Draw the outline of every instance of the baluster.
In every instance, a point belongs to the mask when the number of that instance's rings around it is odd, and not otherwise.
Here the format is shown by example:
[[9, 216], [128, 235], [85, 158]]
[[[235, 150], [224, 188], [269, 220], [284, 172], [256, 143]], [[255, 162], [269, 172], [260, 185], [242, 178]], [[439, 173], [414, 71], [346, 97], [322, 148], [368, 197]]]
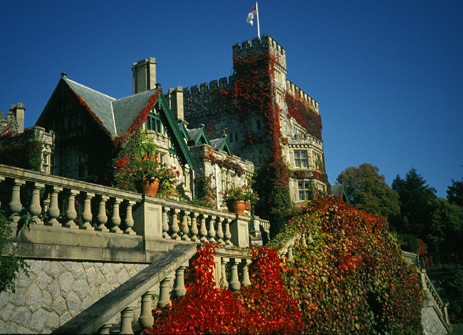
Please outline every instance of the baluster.
[[251, 261], [247, 259], [244, 259], [242, 262], [242, 280], [241, 284], [243, 287], [247, 287], [251, 285], [251, 282], [249, 276], [249, 264], [251, 264]]
[[198, 242], [199, 240], [197, 234], [198, 236], [197, 218], [197, 214], [193, 212], [191, 212], [190, 215], [191, 223], [191, 227], [190, 231], [192, 236], [191, 235], [191, 240], [195, 242]]
[[132, 324], [134, 307], [133, 306], [129, 306], [122, 310], [121, 313], [121, 320], [120, 333], [118, 334], [127, 334], [131, 335], [135, 333], [133, 333]]
[[112, 324], [108, 323], [107, 323], [102, 326], [101, 326], [99, 330], [99, 334], [105, 335], [110, 334], [110, 330], [112, 326]]
[[87, 230], [92, 229], [91, 221], [92, 221], [93, 216], [91, 210], [91, 199], [96, 195], [91, 193], [87, 192], [84, 201], [82, 215], [82, 224], [79, 229], [83, 229]]
[[215, 222], [214, 218], [215, 217], [209, 216], [208, 221], [209, 219], [209, 231], [208, 229], [209, 242], [216, 242], [215, 238], [216, 232], [215, 234], [214, 220]]
[[48, 213], [49, 220], [46, 224], [54, 227], [61, 226], [58, 220], [56, 219], [59, 217], [60, 213], [58, 202], [58, 195], [63, 189], [60, 187], [56, 186], [52, 186], [51, 189], [50, 201], [50, 205], [47, 213]]
[[187, 211], [182, 211], [181, 214], [182, 230], [183, 234], [182, 236], [182, 240], [186, 241], [190, 241], [191, 240], [188, 235], [189, 233], [188, 220], [188, 216], [186, 212]]
[[141, 300], [141, 308], [139, 320], [139, 324], [142, 329], [149, 329], [153, 326], [154, 320], [154, 318], [152, 314], [152, 297], [154, 293], [153, 291], [147, 291], [146, 293], [142, 295]]
[[38, 216], [42, 213], [42, 209], [40, 203], [40, 190], [45, 186], [44, 184], [34, 183], [34, 187], [32, 191], [31, 199], [31, 203], [29, 208], [29, 212], [32, 216], [31, 221], [36, 224], [42, 224], [42, 220]]
[[172, 215], [171, 234], [171, 238], [174, 239], [179, 240], [180, 238], [180, 236], [178, 234], [179, 230], [178, 221], [178, 214], [179, 210], [175, 209], [172, 209], [171, 211]]
[[113, 213], [111, 218], [111, 222], [112, 226], [111, 225], [110, 231], [114, 233], [122, 233], [122, 231], [119, 227], [121, 220], [119, 210], [119, 206], [121, 202], [121, 199], [115, 198], [114, 200], [113, 209]]
[[11, 200], [9, 204], [9, 207], [12, 212], [10, 219], [11, 219], [13, 223], [18, 223], [20, 219], [20, 213], [22, 209], [22, 205], [20, 201], [20, 191], [21, 185], [25, 185], [25, 181], [14, 179], [14, 184], [12, 188], [12, 196]]
[[67, 209], [65, 213], [67, 221], [63, 224], [63, 226], [69, 228], [74, 229], [78, 228], [74, 220], [77, 218], [77, 213], [75, 207], [75, 197], [78, 192], [75, 190], [69, 190]]
[[228, 247], [229, 246], [233, 245], [231, 241], [230, 225], [230, 221], [227, 219], [224, 220], [225, 226], [225, 233], [224, 235], [225, 239], [225, 243]]
[[291, 246], [288, 246], [287, 258], [290, 262], [293, 258], [293, 245], [289, 245]]
[[100, 231], [104, 231], [106, 232], [110, 230], [105, 226], [105, 225], [108, 219], [106, 213], [106, 202], [109, 198], [106, 196], [101, 196], [99, 204], [99, 208], [97, 218], [98, 224], [99, 224], [95, 230]]
[[183, 265], [176, 269], [176, 272], [173, 291], [175, 296], [178, 297], [184, 296], [186, 292], [186, 289], [184, 283], [184, 274], [185, 268], [188, 266], [184, 265]]
[[207, 241], [207, 237], [206, 220], [206, 216], [203, 214], [201, 214], [200, 219], [200, 235], [201, 235], [200, 240], [201, 242], [205, 242]]
[[221, 281], [219, 284], [225, 289], [229, 287], [229, 284], [226, 277], [226, 266], [229, 260], [226, 258], [222, 257], [221, 260]]
[[240, 290], [241, 286], [239, 279], [238, 272], [238, 260], [236, 259], [231, 259], [230, 273], [230, 277], [229, 286], [230, 290], [235, 291], [236, 291]]
[[136, 235], [132, 228], [134, 225], [134, 221], [132, 211], [133, 205], [137, 202], [128, 200], [127, 202], [126, 213], [126, 217], [124, 221], [126, 228], [124, 231], [124, 234]]
[[221, 217], [217, 217], [217, 242], [220, 244], [224, 244], [224, 240], [223, 239], [224, 236], [223, 232], [222, 223], [223, 219]]
[[159, 298], [158, 302], [157, 307], [162, 308], [170, 304], [171, 303], [170, 298], [170, 282], [172, 278], [169, 277], [165, 277], [160, 283], [160, 289]]
[[169, 216], [169, 209], [165, 207], [162, 207], [162, 222], [163, 238], [170, 238], [169, 233], [169, 222], [168, 224]]

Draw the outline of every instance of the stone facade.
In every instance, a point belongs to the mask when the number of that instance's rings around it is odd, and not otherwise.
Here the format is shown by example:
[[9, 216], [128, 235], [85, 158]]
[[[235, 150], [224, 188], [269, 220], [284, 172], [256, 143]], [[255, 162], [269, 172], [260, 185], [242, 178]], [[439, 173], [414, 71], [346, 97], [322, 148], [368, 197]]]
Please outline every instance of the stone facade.
[[[233, 45], [233, 59], [249, 57], [265, 53], [272, 55], [276, 59], [275, 68], [271, 79], [273, 88], [271, 93], [273, 101], [280, 107], [280, 125], [281, 133], [288, 141], [280, 141], [285, 162], [294, 173], [289, 185], [292, 200], [296, 202], [308, 200], [310, 192], [328, 193], [329, 189], [324, 164], [323, 141], [311, 134], [293, 118], [288, 116], [288, 106], [285, 100], [287, 94], [296, 95], [315, 113], [319, 115], [319, 103], [286, 78], [287, 70], [285, 49], [267, 35], [263, 35], [262, 40], [256, 39]], [[235, 79], [232, 75], [228, 78], [223, 78], [187, 88], [179, 87], [169, 90], [168, 98], [172, 101], [172, 109], [176, 114], [176, 106], [181, 106], [181, 114], [192, 127], [197, 127], [201, 124], [206, 124], [211, 137], [215, 137], [227, 134], [234, 152], [242, 158], [253, 162], [257, 168], [265, 165], [274, 154], [266, 144], [250, 144], [246, 140], [247, 134], [252, 133], [258, 138], [266, 137], [265, 122], [262, 115], [250, 111], [244, 124], [233, 114], [234, 106], [228, 105], [220, 98], [219, 91], [229, 89]]]
[[134, 264], [66, 261], [28, 260], [30, 276], [20, 273], [16, 283], [16, 292], [5, 291], [0, 294], [0, 328], [2, 333], [19, 334], [50, 333], [57, 328], [97, 301], [145, 268], [148, 264]]
[[7, 134], [14, 135], [22, 133], [24, 130], [24, 120], [25, 110], [24, 103], [20, 102], [16, 104], [11, 105], [9, 110], [4, 117], [2, 112], [0, 110], [0, 136]]

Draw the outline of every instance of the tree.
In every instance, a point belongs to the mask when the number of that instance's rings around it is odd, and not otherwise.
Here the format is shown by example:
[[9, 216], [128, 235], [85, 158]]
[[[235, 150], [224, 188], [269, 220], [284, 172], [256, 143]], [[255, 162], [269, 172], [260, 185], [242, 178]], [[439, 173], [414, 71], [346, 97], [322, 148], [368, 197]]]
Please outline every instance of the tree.
[[463, 206], [463, 177], [461, 181], [454, 181], [452, 178], [452, 185], [448, 187], [447, 194], [447, 199], [449, 203], [454, 205]]
[[413, 167], [407, 174], [405, 179], [401, 179], [399, 175], [393, 180], [392, 189], [399, 194], [400, 215], [395, 217], [393, 223], [397, 230], [402, 233], [411, 233], [421, 238], [425, 239], [427, 234], [431, 229], [431, 222], [432, 214], [436, 207], [435, 202], [437, 198], [435, 194], [436, 190], [428, 185], [422, 176], [418, 174]]
[[9, 250], [9, 253], [5, 254], [3, 249], [6, 247], [8, 238], [12, 235], [12, 229], [8, 220], [2, 211], [0, 211], [0, 292], [7, 290], [15, 290], [15, 281], [17, 278], [18, 273], [21, 269], [28, 277], [29, 275], [28, 270], [29, 266], [24, 259], [15, 255], [16, 249]]
[[366, 163], [362, 163], [358, 168], [354, 167], [349, 167], [340, 174], [337, 179], [337, 183], [343, 183], [350, 201], [355, 206], [370, 213], [380, 214], [387, 218], [399, 213], [398, 195], [386, 184], [384, 175], [379, 175], [379, 168]]

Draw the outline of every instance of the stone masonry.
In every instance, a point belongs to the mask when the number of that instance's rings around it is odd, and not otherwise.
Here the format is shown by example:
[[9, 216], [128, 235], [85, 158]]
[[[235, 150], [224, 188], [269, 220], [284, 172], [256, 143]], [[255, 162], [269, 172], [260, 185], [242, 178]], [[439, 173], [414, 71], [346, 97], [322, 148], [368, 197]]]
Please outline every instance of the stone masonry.
[[23, 334], [44, 333], [50, 333], [88, 307], [148, 266], [147, 264], [134, 264], [90, 262], [50, 261], [44, 260], [28, 260], [30, 277], [27, 277], [24, 273], [20, 273], [16, 286], [15, 292], [8, 291], [0, 293], [0, 333], [19, 333]]

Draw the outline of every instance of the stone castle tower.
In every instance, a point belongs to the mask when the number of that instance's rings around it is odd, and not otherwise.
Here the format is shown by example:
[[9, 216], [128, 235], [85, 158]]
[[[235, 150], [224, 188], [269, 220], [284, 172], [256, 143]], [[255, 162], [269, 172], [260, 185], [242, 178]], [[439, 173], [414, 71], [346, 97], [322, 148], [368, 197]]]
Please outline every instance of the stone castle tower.
[[[263, 139], [270, 138], [274, 130], [265, 115], [266, 111], [256, 111], [251, 108], [238, 112], [237, 102], [226, 101], [222, 93], [248, 89], [239, 82], [237, 69], [240, 62], [256, 59], [264, 54], [271, 58], [271, 71], [265, 67], [261, 69], [270, 77], [269, 93], [273, 106], [277, 109], [280, 137], [279, 142], [284, 163], [289, 167], [290, 173], [289, 189], [291, 198], [295, 203], [307, 200], [315, 193], [327, 193], [329, 186], [324, 166], [323, 142], [321, 136], [321, 122], [318, 103], [306, 93], [287, 79], [286, 50], [269, 36], [265, 34], [260, 41], [258, 38], [233, 45], [233, 59], [235, 72], [232, 76], [185, 88], [179, 87], [169, 90], [167, 97], [173, 112], [178, 118], [183, 119], [192, 127], [205, 126], [208, 133], [214, 136], [227, 135], [235, 153], [243, 158], [251, 161], [258, 167], [266, 166], [276, 150]], [[248, 92], [252, 98], [253, 92]]]

